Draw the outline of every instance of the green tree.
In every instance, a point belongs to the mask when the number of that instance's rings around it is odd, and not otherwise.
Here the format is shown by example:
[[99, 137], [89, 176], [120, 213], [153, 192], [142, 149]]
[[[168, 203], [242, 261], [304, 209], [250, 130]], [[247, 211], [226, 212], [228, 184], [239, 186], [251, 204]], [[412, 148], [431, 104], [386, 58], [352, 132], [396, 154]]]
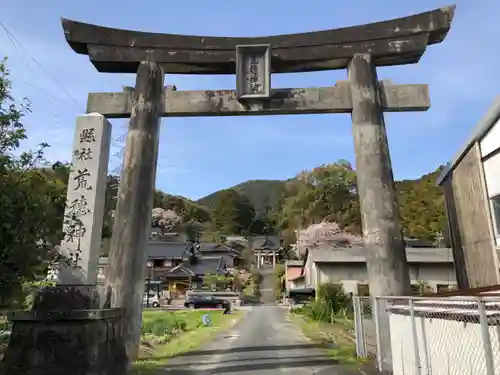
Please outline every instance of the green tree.
[[4, 59], [0, 64], [0, 235], [0, 299], [3, 304], [8, 303], [15, 293], [21, 290], [23, 283], [32, 281], [46, 270], [47, 262], [58, 259], [58, 253], [54, 250], [62, 236], [62, 229], [68, 171], [67, 167], [57, 162], [51, 169], [44, 161], [44, 151], [49, 145], [41, 143], [35, 151], [19, 152], [20, 143], [27, 138], [26, 130], [21, 121], [30, 111], [30, 105], [27, 101], [17, 104], [10, 95], [11, 87], [8, 70]]
[[427, 174], [416, 180], [405, 180], [396, 182], [396, 187], [400, 209], [400, 215], [405, 236], [431, 241], [436, 241], [438, 233], [444, 233], [446, 240], [449, 235], [445, 209], [444, 195], [441, 187], [436, 185], [436, 180], [443, 167], [441, 165], [437, 170], [431, 173]]
[[214, 230], [222, 234], [244, 234], [248, 233], [255, 217], [255, 210], [247, 198], [236, 191], [236, 190], [229, 189], [221, 192], [217, 197], [217, 199], [213, 213], [213, 224]]
[[203, 279], [203, 283], [204, 287], [210, 290], [220, 291], [224, 291], [229, 288], [234, 289], [234, 276], [230, 275], [206, 274]]
[[[273, 210], [272, 217], [276, 224], [276, 230], [284, 240], [284, 246], [292, 241], [290, 231], [306, 228], [311, 225], [324, 221], [337, 223], [342, 231], [357, 234], [361, 234], [361, 219], [359, 201], [357, 193], [356, 172], [347, 161], [341, 160], [335, 163], [321, 166], [302, 173], [286, 183], [285, 191]], [[443, 167], [441, 166], [435, 171], [415, 180], [403, 180], [395, 183], [402, 225], [405, 236], [436, 242], [439, 234], [443, 234], [445, 244], [449, 245], [449, 235], [445, 211], [444, 196], [442, 190], [435, 182]]]
[[269, 216], [263, 216], [262, 218], [258, 218], [253, 221], [249, 229], [250, 233], [256, 235], [267, 235], [274, 234], [275, 230], [274, 227], [274, 223], [271, 217]]
[[211, 211], [205, 207], [200, 205], [195, 202], [183, 197], [170, 195], [158, 190], [156, 190], [154, 194], [154, 207], [163, 209], [173, 211], [178, 215], [180, 220], [178, 226], [177, 225], [179, 231], [186, 234], [189, 241], [194, 241], [199, 240], [205, 231], [207, 226], [211, 221]]
[[[273, 218], [279, 231], [284, 234], [288, 230], [294, 230], [324, 221], [329, 221], [338, 223], [341, 229], [356, 233], [361, 233], [361, 219], [356, 186], [356, 173], [350, 164], [346, 160], [341, 160], [336, 163], [325, 165], [300, 173], [295, 179], [288, 182], [284, 193], [273, 211]], [[286, 237], [291, 237], [289, 232]]]
[[282, 246], [279, 253], [279, 259], [284, 260], [282, 261], [289, 260], [298, 260], [298, 257], [295, 250], [289, 245], [287, 246]]
[[274, 282], [275, 284], [274, 288], [275, 296], [277, 299], [283, 296], [283, 294], [285, 290], [286, 280], [284, 280], [285, 273], [285, 269], [284, 265], [280, 264], [278, 264], [275, 269], [274, 272], [274, 278], [275, 278]]

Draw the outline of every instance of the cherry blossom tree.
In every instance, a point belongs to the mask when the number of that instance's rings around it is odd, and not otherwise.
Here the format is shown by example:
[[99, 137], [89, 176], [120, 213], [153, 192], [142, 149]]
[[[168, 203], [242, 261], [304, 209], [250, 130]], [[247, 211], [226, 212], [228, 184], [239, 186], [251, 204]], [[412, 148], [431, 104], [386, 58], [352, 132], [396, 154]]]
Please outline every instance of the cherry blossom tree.
[[160, 229], [162, 235], [166, 233], [170, 232], [180, 224], [181, 218], [175, 211], [171, 210], [166, 210], [162, 208], [154, 208], [152, 211], [152, 227]]
[[297, 250], [299, 255], [304, 255], [306, 249], [323, 246], [329, 246], [333, 248], [339, 248], [363, 246], [364, 244], [362, 236], [341, 230], [339, 225], [335, 222], [322, 222], [318, 224], [313, 224], [301, 230], [297, 230]]

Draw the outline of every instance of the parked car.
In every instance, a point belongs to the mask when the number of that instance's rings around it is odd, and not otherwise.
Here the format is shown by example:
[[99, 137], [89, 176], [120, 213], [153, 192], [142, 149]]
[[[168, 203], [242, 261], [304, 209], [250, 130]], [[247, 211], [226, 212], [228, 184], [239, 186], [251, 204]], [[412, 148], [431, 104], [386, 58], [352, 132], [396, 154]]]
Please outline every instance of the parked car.
[[149, 298], [148, 300], [148, 295], [145, 293], [143, 296], [143, 307], [148, 307], [148, 303], [149, 303], [149, 307], [157, 308], [160, 307], [160, 302], [157, 294], [155, 293], [151, 293], [149, 294]]
[[209, 296], [194, 296], [190, 297], [185, 303], [185, 307], [190, 308], [219, 308], [217, 309], [227, 308], [231, 303], [222, 299], [216, 298], [213, 296], [207, 295]]

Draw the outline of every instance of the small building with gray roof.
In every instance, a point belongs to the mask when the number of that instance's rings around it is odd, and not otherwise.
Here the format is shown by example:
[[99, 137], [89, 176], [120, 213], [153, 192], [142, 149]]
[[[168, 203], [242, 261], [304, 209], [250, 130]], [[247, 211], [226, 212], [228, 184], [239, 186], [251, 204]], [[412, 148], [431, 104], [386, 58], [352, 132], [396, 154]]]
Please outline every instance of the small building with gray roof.
[[257, 267], [261, 268], [260, 267], [266, 264], [275, 267], [278, 260], [279, 254], [281, 248], [281, 244], [279, 236], [269, 235], [262, 235], [260, 236], [254, 236], [249, 239], [249, 245], [257, 261]]
[[[306, 288], [316, 288], [322, 283], [328, 282], [342, 284], [345, 292], [364, 295], [369, 293], [367, 268], [366, 267], [366, 248], [362, 247], [341, 248], [321, 247], [307, 250], [303, 274]], [[448, 248], [407, 248], [406, 252], [410, 271], [410, 279], [414, 290], [425, 288], [427, 292], [439, 292], [455, 288], [456, 282], [452, 250]]]
[[[234, 265], [234, 259], [239, 257], [239, 254], [229, 247], [203, 243], [198, 246], [190, 242], [171, 242], [150, 240], [146, 248], [147, 258], [144, 275], [146, 279], [145, 283], [158, 285], [158, 291], [163, 290], [168, 291], [170, 295], [184, 296], [185, 291], [190, 288], [201, 288], [205, 274], [222, 274]], [[104, 283], [109, 261], [108, 257], [100, 257], [98, 269], [98, 280], [100, 284]]]
[[220, 257], [224, 258], [227, 267], [232, 268], [239, 266], [242, 260], [241, 251], [237, 250], [233, 246], [222, 243], [206, 243], [202, 242], [196, 246], [196, 250], [201, 256], [205, 258], [210, 257]]

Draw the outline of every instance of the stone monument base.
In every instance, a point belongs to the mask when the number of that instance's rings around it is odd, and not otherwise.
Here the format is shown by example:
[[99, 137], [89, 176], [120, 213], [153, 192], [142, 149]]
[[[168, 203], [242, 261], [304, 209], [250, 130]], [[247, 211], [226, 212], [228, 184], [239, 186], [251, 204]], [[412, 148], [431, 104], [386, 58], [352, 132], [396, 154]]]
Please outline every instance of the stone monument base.
[[119, 375], [126, 374], [129, 368], [129, 363], [121, 337], [120, 319], [121, 309], [99, 309], [99, 297], [95, 286], [56, 286], [43, 288], [36, 294], [32, 311], [11, 311], [8, 317], [13, 323], [10, 341], [0, 366], [0, 375]]

